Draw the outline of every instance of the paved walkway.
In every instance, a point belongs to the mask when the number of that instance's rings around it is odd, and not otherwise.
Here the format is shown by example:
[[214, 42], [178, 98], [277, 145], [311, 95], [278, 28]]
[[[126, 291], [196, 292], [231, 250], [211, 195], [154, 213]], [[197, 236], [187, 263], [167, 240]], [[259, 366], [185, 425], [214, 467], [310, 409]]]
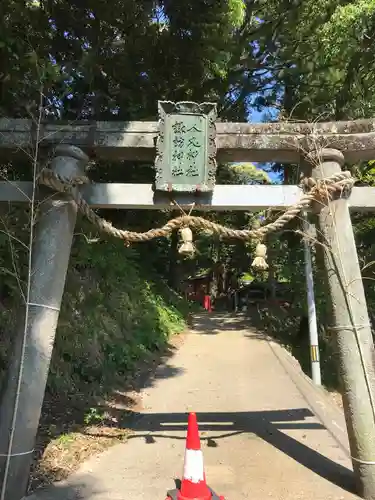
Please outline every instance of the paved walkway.
[[174, 487], [174, 478], [181, 478], [185, 441], [187, 412], [196, 411], [199, 419], [208, 484], [228, 500], [299, 500], [342, 500], [358, 498], [349, 491], [353, 486], [351, 464], [345, 449], [348, 445], [343, 416], [323, 391], [313, 386], [286, 351], [257, 332], [248, 329], [244, 318], [217, 314], [210, 316], [203, 315], [196, 318], [194, 328], [187, 334], [181, 347], [158, 371], [152, 386], [142, 391], [142, 416], [137, 420], [134, 434], [127, 443], [117, 445], [89, 461], [67, 481], [33, 495], [31, 500], [164, 500], [166, 490]]

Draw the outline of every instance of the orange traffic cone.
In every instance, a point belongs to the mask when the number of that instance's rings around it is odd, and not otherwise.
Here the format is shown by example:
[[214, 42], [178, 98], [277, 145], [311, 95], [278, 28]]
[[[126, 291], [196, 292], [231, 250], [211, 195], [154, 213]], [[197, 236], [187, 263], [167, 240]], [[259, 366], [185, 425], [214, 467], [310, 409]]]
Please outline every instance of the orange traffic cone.
[[209, 488], [206, 483], [206, 479], [204, 469], [203, 455], [200, 442], [197, 418], [195, 413], [190, 413], [188, 419], [188, 426], [186, 444], [184, 467], [183, 476], [181, 484], [181, 489], [168, 492], [167, 500], [224, 500], [224, 497], [220, 497]]

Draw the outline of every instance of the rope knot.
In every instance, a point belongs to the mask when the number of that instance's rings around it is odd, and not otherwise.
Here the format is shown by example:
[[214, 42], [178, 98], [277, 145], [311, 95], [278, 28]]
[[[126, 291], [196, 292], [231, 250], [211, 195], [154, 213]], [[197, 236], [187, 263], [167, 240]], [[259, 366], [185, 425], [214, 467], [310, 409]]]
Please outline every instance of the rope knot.
[[310, 192], [316, 185], [317, 184], [315, 179], [311, 177], [304, 177], [302, 180], [301, 184], [301, 188], [302, 188], [304, 192]]
[[320, 179], [316, 180], [310, 177], [303, 178], [301, 185], [304, 191], [309, 193], [310, 197], [315, 201], [325, 204], [337, 197], [346, 197], [350, 195], [352, 187], [354, 186], [355, 180], [349, 171], [343, 171], [328, 177], [330, 178]]
[[38, 179], [39, 184], [44, 185], [58, 192], [63, 193], [71, 193], [72, 189], [76, 187], [91, 182], [87, 176], [79, 176], [72, 178], [67, 178], [58, 174], [47, 168], [44, 168], [40, 173]]

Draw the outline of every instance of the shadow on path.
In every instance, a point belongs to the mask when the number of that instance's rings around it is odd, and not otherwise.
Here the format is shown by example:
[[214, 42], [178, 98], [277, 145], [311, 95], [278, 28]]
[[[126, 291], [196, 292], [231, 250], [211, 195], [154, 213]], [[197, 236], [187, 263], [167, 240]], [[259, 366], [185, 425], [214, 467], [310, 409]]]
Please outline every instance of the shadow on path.
[[248, 330], [251, 326], [249, 319], [246, 315], [239, 313], [237, 314], [225, 312], [218, 312], [212, 313], [202, 312], [204, 313], [195, 314], [191, 324], [191, 332], [204, 335], [216, 335], [224, 331]]
[[[327, 431], [321, 423], [305, 421], [310, 417], [314, 417], [313, 413], [307, 408], [300, 409], [219, 413], [197, 413], [201, 435], [201, 439], [208, 447], [219, 447], [221, 439], [245, 433], [254, 434], [328, 481], [350, 492], [355, 493], [354, 475], [351, 470], [333, 461], [315, 450], [284, 433], [283, 430], [314, 430], [319, 429]], [[153, 414], [145, 414], [134, 418], [130, 422], [127, 418], [122, 423], [137, 432], [128, 438], [135, 439], [143, 438], [146, 444], [153, 444], [158, 439], [168, 439], [185, 440], [184, 433], [186, 431], [187, 413], [157, 413]], [[181, 437], [167, 432], [172, 432], [182, 431]], [[204, 436], [205, 432], [211, 432], [209, 437]]]
[[[24, 499], [26, 500], [76, 500], [93, 496], [96, 498], [100, 498], [105, 492], [91, 476], [83, 475], [81, 473], [79, 480], [70, 483], [69, 485], [61, 483], [54, 484], [44, 488], [38, 489], [32, 494]], [[84, 496], [80, 493], [84, 490]]]
[[[136, 413], [140, 407], [138, 394], [141, 389], [153, 387], [157, 380], [180, 376], [184, 370], [170, 364], [170, 359], [174, 356], [179, 345], [178, 341], [182, 342], [183, 334], [169, 342], [158, 351], [146, 356], [144, 360], [137, 363], [136, 373], [118, 380], [116, 385], [106, 388], [108, 392], [103, 389], [102, 393], [96, 394], [88, 387], [87, 392], [83, 391], [71, 394], [60, 393], [51, 395], [46, 392], [33, 458], [33, 462], [29, 487], [29, 493], [40, 487], [62, 479], [67, 476], [67, 469], [65, 465], [66, 458], [61, 452], [59, 441], [60, 436], [76, 433], [88, 434], [85, 429], [98, 423], [94, 421], [86, 421], [86, 416], [93, 407], [99, 416], [106, 415], [98, 422], [108, 427], [113, 427], [112, 418], [117, 416], [118, 412], [123, 415], [127, 412], [132, 415]], [[69, 445], [72, 461], [76, 460], [78, 466], [81, 461], [89, 457], [88, 451], [93, 442], [89, 441], [84, 445], [78, 440], [77, 446]], [[44, 454], [46, 449], [52, 440], [56, 442], [55, 449], [61, 456], [60, 462], [47, 460]], [[108, 433], [102, 437], [111, 437]], [[95, 445], [95, 450], [99, 451]]]

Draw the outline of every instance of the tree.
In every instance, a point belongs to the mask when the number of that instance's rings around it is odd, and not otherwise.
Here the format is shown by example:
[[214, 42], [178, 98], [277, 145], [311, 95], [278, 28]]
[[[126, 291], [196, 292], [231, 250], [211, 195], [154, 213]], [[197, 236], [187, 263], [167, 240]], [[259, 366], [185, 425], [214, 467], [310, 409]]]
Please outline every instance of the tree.
[[270, 71], [275, 81], [273, 92], [268, 102], [277, 106], [282, 112], [283, 118], [303, 120], [353, 119], [359, 117], [371, 116], [374, 111], [374, 61], [370, 51], [375, 31], [375, 6], [371, 0], [348, 1], [328, 0], [313, 1], [309, 0], [289, 2], [276, 0], [267, 3], [262, 20], [271, 26], [273, 31], [272, 38], [266, 36], [262, 46], [268, 55], [271, 65]]

